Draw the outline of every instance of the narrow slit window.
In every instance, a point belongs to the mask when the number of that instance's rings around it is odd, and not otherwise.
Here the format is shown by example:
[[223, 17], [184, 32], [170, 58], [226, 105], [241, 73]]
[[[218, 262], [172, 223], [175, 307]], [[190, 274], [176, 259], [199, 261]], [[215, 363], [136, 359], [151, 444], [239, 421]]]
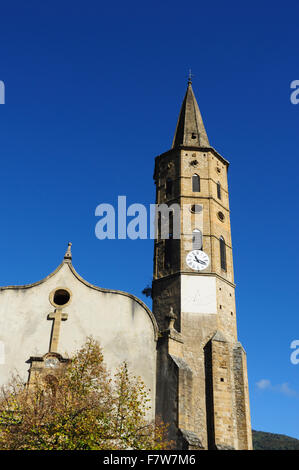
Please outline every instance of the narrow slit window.
[[172, 261], [172, 239], [167, 239], [165, 240], [165, 244], [164, 263], [164, 268], [167, 269], [171, 267]]
[[218, 180], [217, 187], [217, 195], [218, 199], [221, 199], [221, 186], [219, 181]]
[[203, 245], [202, 232], [198, 229], [194, 229], [193, 232], [192, 240], [192, 244], [193, 250], [202, 250]]
[[173, 212], [172, 210], [169, 214], [169, 239], [173, 239]]
[[161, 238], [161, 212], [158, 212], [157, 228], [157, 239], [160, 240]]
[[226, 252], [226, 246], [224, 238], [221, 235], [220, 240], [220, 254], [221, 270], [222, 268], [225, 272], [227, 269]]
[[172, 195], [173, 187], [173, 182], [172, 180], [168, 178], [166, 181], [166, 196], [168, 196]]
[[192, 177], [192, 191], [195, 192], [200, 192], [200, 176], [196, 174], [195, 173]]

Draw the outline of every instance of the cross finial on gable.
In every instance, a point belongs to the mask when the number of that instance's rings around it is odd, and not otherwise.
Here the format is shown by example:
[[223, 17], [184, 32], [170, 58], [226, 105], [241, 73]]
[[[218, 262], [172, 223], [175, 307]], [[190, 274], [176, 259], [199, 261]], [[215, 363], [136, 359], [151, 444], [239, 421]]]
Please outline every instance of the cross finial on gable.
[[72, 243], [70, 242], [69, 241], [67, 250], [64, 256], [64, 260], [69, 261], [73, 260], [72, 259], [72, 255], [71, 250]]

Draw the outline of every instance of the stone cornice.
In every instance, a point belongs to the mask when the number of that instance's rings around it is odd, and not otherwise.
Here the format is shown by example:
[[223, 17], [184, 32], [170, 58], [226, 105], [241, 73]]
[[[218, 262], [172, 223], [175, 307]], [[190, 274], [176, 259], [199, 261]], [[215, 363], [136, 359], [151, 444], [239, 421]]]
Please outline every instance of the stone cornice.
[[[202, 233], [203, 237], [215, 238], [215, 239], [219, 241], [221, 239], [215, 235], [210, 233]], [[160, 245], [163, 244], [164, 240], [168, 240], [165, 238], [161, 238], [159, 239], [155, 239], [155, 243], [156, 245]], [[225, 243], [226, 247], [232, 250], [232, 245], [228, 244], [225, 240]], [[181, 232], [181, 236], [192, 235], [189, 233]], [[181, 240], [181, 238], [172, 238], [172, 240]]]
[[232, 282], [231, 282], [225, 278], [216, 273], [203, 273], [201, 272], [200, 274], [191, 272], [189, 271], [175, 271], [177, 272], [173, 273], [160, 277], [156, 279], [153, 279], [152, 283], [160, 282], [161, 280], [170, 279], [179, 276], [184, 275], [199, 276], [206, 276], [211, 277], [211, 276], [215, 277], [220, 280], [225, 282], [232, 287], [235, 288], [236, 286], [237, 285]]
[[176, 152], [180, 150], [195, 151], [207, 152], [211, 152], [224, 163], [228, 167], [230, 164], [228, 160], [227, 160], [221, 155], [212, 147], [194, 147], [184, 146], [181, 146], [174, 148], [167, 151], [155, 157], [155, 161], [165, 157], [166, 156], [174, 152]]

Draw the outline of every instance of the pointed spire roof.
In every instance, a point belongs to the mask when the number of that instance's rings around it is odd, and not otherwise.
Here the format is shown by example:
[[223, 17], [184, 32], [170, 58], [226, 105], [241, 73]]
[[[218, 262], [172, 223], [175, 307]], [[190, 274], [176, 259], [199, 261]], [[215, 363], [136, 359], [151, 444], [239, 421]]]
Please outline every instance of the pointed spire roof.
[[205, 129], [200, 111], [193, 91], [191, 78], [189, 77], [187, 89], [180, 112], [174, 137], [172, 147], [173, 148], [180, 146], [195, 147], [210, 147], [208, 137]]

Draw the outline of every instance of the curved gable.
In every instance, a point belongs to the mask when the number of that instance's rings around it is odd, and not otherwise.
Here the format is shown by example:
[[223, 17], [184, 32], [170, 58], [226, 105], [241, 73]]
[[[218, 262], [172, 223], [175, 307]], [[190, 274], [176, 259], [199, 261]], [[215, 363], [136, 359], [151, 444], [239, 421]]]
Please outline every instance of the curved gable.
[[0, 366], [0, 383], [8, 382], [10, 371], [17, 370], [25, 377], [31, 365], [27, 363], [30, 357], [41, 357], [50, 351], [55, 313], [53, 302], [53, 294], [57, 289], [66, 290], [70, 295], [69, 301], [61, 307], [65, 317], [59, 328], [57, 352], [65, 357], [71, 356], [85, 341], [88, 336], [92, 336], [100, 342], [108, 369], [114, 371], [125, 360], [134, 374], [142, 377], [147, 387], [152, 390], [151, 396], [154, 404], [154, 397], [156, 370], [156, 343], [158, 336], [158, 329], [154, 316], [145, 304], [135, 296], [125, 292], [97, 287], [84, 280], [76, 271], [69, 260], [64, 260], [53, 273], [42, 280], [31, 285], [0, 287], [0, 341], [5, 350], [5, 360]]

